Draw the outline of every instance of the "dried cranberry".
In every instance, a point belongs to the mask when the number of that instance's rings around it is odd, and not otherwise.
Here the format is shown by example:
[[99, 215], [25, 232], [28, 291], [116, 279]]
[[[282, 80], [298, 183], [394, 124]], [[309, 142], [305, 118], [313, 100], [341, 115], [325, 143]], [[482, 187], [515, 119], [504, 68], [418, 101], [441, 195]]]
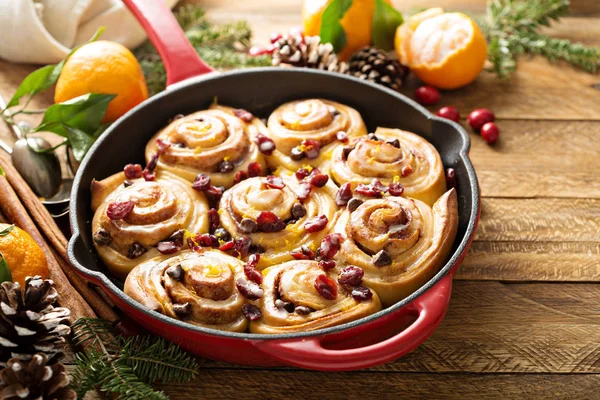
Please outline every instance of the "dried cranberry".
[[244, 218], [240, 221], [239, 225], [239, 229], [244, 233], [253, 233], [257, 231], [258, 230], [258, 226], [256, 222], [250, 218]]
[[380, 198], [386, 193], [387, 189], [379, 180], [375, 179], [369, 185], [359, 184], [354, 192], [364, 196], [371, 197]]
[[275, 189], [283, 189], [285, 186], [285, 184], [281, 178], [273, 175], [268, 175], [265, 180], [265, 184], [269, 187]]
[[223, 173], [228, 173], [232, 171], [235, 167], [233, 163], [229, 161], [223, 161], [219, 163], [217, 167], [218, 172]]
[[207, 247], [218, 248], [219, 246], [219, 242], [217, 237], [213, 235], [209, 234], [201, 234], [195, 236], [194, 240], [197, 244], [203, 247]]
[[495, 116], [493, 112], [488, 109], [484, 108], [480, 108], [473, 111], [467, 116], [467, 121], [474, 131], [478, 132], [486, 123], [495, 121]]
[[493, 144], [498, 140], [499, 134], [499, 129], [497, 125], [493, 122], [488, 122], [481, 127], [480, 132], [481, 135], [484, 140], [489, 144]]
[[187, 240], [187, 244], [190, 250], [195, 251], [197, 252], [201, 250], [201, 247], [195, 242], [194, 238], [189, 237]]
[[351, 185], [350, 183], [346, 183], [342, 185], [341, 185], [335, 196], [335, 202], [339, 207], [343, 207], [346, 206], [352, 197], [352, 192]]
[[338, 131], [336, 135], [337, 140], [342, 142], [345, 143], [348, 141], [348, 136], [347, 132], [343, 131]]
[[329, 180], [329, 176], [325, 174], [319, 173], [315, 174], [310, 179], [311, 186], [312, 185], [320, 188], [325, 186]]
[[219, 215], [217, 209], [213, 208], [211, 208], [208, 213], [210, 228], [211, 230], [215, 230], [220, 224]]
[[351, 293], [352, 297], [358, 302], [371, 300], [370, 299], [374, 296], [370, 289], [366, 287], [361, 285], [354, 288]]
[[209, 176], [205, 174], [199, 174], [195, 179], [192, 185], [192, 188], [199, 191], [207, 191], [210, 186], [210, 184], [211, 180]]
[[135, 206], [135, 202], [131, 201], [109, 203], [107, 209], [107, 215], [109, 219], [114, 220], [120, 220], [126, 218], [133, 210]]
[[446, 182], [448, 187], [450, 188], [454, 188], [456, 187], [456, 183], [455, 170], [452, 168], [447, 168], [446, 171]]
[[241, 238], [235, 241], [235, 245], [234, 247], [235, 251], [237, 251], [241, 257], [245, 257], [248, 255], [250, 247], [251, 247], [252, 243], [251, 239], [247, 236], [242, 236]]
[[342, 269], [338, 275], [338, 281], [341, 285], [350, 286], [357, 286], [361, 284], [364, 273], [363, 269], [355, 266], [349, 265]]
[[142, 168], [140, 164], [129, 164], [124, 167], [124, 172], [127, 179], [137, 179], [142, 177]]
[[305, 168], [299, 168], [295, 173], [295, 175], [298, 181], [302, 181], [302, 180], [310, 175], [310, 173], [309, 169]]
[[328, 300], [332, 300], [336, 299], [337, 295], [337, 286], [335, 282], [324, 274], [321, 274], [315, 279], [314, 286], [318, 293], [324, 298]]
[[389, 186], [388, 191], [391, 196], [400, 196], [402, 195], [404, 191], [404, 187], [398, 182], [392, 182]]
[[402, 167], [401, 173], [402, 177], [406, 177], [412, 173], [413, 171], [413, 170], [412, 166], [408, 165], [406, 165]]
[[154, 181], [156, 177], [156, 176], [155, 172], [151, 171], [145, 169], [142, 174], [143, 174], [144, 179], [147, 181]]
[[271, 139], [265, 135], [259, 134], [257, 137], [257, 142], [259, 149], [260, 152], [266, 155], [270, 155], [275, 151], [276, 147], [275, 142]]
[[234, 184], [236, 184], [248, 178], [248, 173], [245, 171], [239, 170], [241, 171], [237, 171], [234, 176]]
[[260, 271], [257, 270], [256, 267], [247, 264], [245, 265], [244, 266], [244, 272], [246, 277], [251, 281], [255, 283], [260, 284], [263, 282], [263, 276]]
[[210, 185], [206, 191], [207, 194], [215, 198], [218, 198], [223, 195], [224, 189], [223, 187]]
[[290, 253], [294, 259], [299, 260], [314, 260], [315, 258], [315, 254], [308, 246], [304, 245], [297, 250], [295, 250]]
[[236, 282], [236, 286], [238, 290], [242, 295], [250, 300], [256, 300], [262, 297], [264, 293], [263, 289], [255, 283], [247, 280], [243, 278], [239, 278]]
[[306, 156], [306, 158], [310, 159], [314, 159], [318, 157], [319, 156], [320, 148], [320, 142], [316, 140], [312, 139], [306, 139], [301, 143], [303, 144], [305, 148], [304, 152]]
[[234, 115], [239, 118], [245, 122], [251, 122], [254, 117], [250, 112], [244, 109], [234, 109], [233, 112]]
[[179, 248], [174, 242], [169, 241], [165, 241], [163, 242], [159, 242], [157, 246], [157, 250], [162, 254], [172, 254], [180, 250], [180, 246]]
[[340, 248], [343, 238], [341, 234], [337, 233], [329, 234], [321, 241], [318, 253], [321, 258], [327, 260], [333, 259], [333, 258]]
[[298, 187], [296, 194], [297, 195], [299, 200], [303, 201], [307, 200], [311, 192], [312, 187], [309, 182], [301, 182]]
[[145, 170], [151, 172], [156, 168], [158, 162], [159, 156], [159, 154], [157, 153], [153, 155], [150, 160], [147, 164]]
[[250, 177], [254, 177], [262, 175], [262, 167], [260, 163], [257, 162], [253, 162], [248, 165], [248, 176]]
[[322, 260], [318, 262], [318, 264], [323, 270], [327, 271], [331, 269], [335, 268], [336, 264], [337, 263], [333, 260]]
[[171, 144], [162, 140], [163, 139], [157, 139], [156, 141], [158, 154], [160, 155], [164, 153], [166, 150], [170, 148]]
[[168, 240], [174, 243], [177, 246], [182, 248], [183, 244], [185, 234], [185, 230], [182, 229], [177, 231], [172, 234], [171, 235]]
[[272, 232], [277, 232], [285, 229], [286, 224], [276, 215], [270, 211], [262, 211], [259, 215], [257, 219], [258, 228], [260, 231], [269, 233]]
[[261, 318], [262, 316], [260, 309], [256, 306], [257, 305], [247, 303], [242, 306], [242, 314], [250, 321], [255, 321]]
[[258, 263], [260, 260], [260, 254], [251, 254], [248, 259], [247, 263], [246, 264], [252, 267], [256, 267]]
[[234, 248], [235, 244], [235, 240], [231, 240], [223, 244], [219, 247], [219, 250], [225, 252], [230, 250]]
[[307, 232], [312, 233], [320, 231], [324, 229], [328, 223], [328, 219], [326, 215], [320, 215], [318, 216], [313, 218], [309, 220], [305, 223], [304, 227]]

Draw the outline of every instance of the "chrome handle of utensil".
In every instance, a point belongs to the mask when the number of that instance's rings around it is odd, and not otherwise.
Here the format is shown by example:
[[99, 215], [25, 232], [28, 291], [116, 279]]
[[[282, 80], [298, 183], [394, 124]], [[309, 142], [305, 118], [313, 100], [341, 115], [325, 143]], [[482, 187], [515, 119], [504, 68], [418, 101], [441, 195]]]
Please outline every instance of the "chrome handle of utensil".
[[11, 153], [12, 155], [12, 148], [5, 143], [4, 141], [0, 140], [0, 148], [10, 155]]
[[[15, 124], [12, 124], [5, 120], [7, 119], [2, 118], [6, 124], [12, 131], [17, 138], [17, 139], [21, 139], [25, 137], [19, 127]], [[5, 101], [1, 95], [0, 96], [0, 109], [4, 111], [3, 112], [7, 111], [5, 109], [7, 105]]]

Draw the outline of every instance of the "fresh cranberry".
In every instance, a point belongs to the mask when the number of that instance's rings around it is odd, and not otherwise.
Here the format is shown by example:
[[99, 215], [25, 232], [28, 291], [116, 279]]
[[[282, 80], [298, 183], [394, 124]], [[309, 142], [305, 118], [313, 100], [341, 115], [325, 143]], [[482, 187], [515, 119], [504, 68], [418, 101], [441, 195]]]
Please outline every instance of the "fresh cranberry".
[[350, 286], [357, 286], [361, 284], [363, 279], [364, 273], [363, 269], [355, 266], [349, 265], [341, 270], [338, 276], [338, 281], [341, 285]]
[[213, 235], [206, 233], [206, 234], [195, 235], [194, 241], [199, 245], [203, 247], [209, 247], [216, 248], [220, 247], [218, 239], [215, 235]]
[[420, 86], [415, 92], [415, 96], [417, 100], [420, 104], [427, 105], [432, 105], [438, 102], [440, 98], [440, 94], [438, 90], [434, 87], [430, 86]]
[[318, 216], [313, 218], [307, 221], [304, 225], [305, 230], [310, 233], [312, 233], [320, 231], [324, 229], [329, 221], [328, 222], [328, 218], [324, 215], [320, 215]]
[[277, 232], [285, 229], [286, 224], [276, 215], [270, 211], [262, 211], [259, 215], [257, 219], [258, 228], [260, 231], [269, 233], [272, 232]]
[[248, 165], [248, 176], [250, 177], [254, 177], [262, 175], [263, 170], [261, 164], [257, 162], [253, 162]]
[[318, 253], [321, 258], [327, 260], [331, 260], [339, 250], [343, 239], [342, 235], [338, 233], [334, 233], [332, 234], [328, 234], [321, 242]]
[[146, 181], [153, 181], [155, 180], [156, 176], [155, 172], [145, 169], [142, 173], [145, 180]]
[[320, 267], [325, 271], [331, 270], [331, 269], [335, 268], [336, 264], [337, 263], [333, 260], [320, 260], [318, 263], [319, 267]]
[[260, 309], [255, 305], [253, 304], [245, 303], [242, 307], [242, 314], [250, 321], [255, 321], [261, 318], [262, 316]]
[[305, 153], [307, 159], [314, 159], [318, 157], [319, 156], [320, 148], [320, 142], [316, 140], [312, 139], [305, 139], [302, 143], [305, 147], [304, 153]]
[[341, 142], [345, 144], [348, 140], [348, 136], [347, 132], [343, 131], [338, 131], [336, 135], [336, 139]]
[[199, 191], [207, 191], [210, 186], [210, 184], [211, 180], [209, 176], [205, 174], [198, 174], [192, 185], [192, 188]]
[[114, 220], [121, 220], [127, 217], [133, 210], [135, 206], [135, 202], [131, 201], [109, 203], [107, 207], [107, 215], [109, 219]]
[[276, 146], [273, 140], [266, 136], [262, 134], [259, 134], [257, 138], [257, 143], [259, 147], [259, 151], [264, 154], [267, 155], [272, 155], [276, 148]]
[[398, 182], [392, 182], [389, 186], [388, 191], [391, 196], [400, 196], [402, 195], [404, 191], [404, 187]]
[[346, 183], [342, 185], [341, 185], [335, 196], [335, 202], [339, 207], [343, 207], [347, 205], [348, 201], [352, 198], [352, 192], [351, 185], [350, 183]]
[[315, 258], [315, 254], [308, 246], [304, 245], [298, 250], [295, 250], [290, 253], [294, 259], [299, 260], [314, 260]]
[[219, 250], [225, 252], [233, 249], [235, 245], [235, 241], [233, 240], [231, 240], [223, 244], [219, 247]]
[[277, 189], [282, 189], [286, 186], [285, 185], [284, 181], [279, 177], [272, 175], [268, 175], [265, 180], [265, 184], [270, 188]]
[[234, 184], [236, 184], [248, 178], [248, 173], [245, 171], [240, 170], [236, 172], [234, 176]]
[[488, 122], [481, 127], [480, 133], [484, 140], [489, 144], [493, 144], [498, 140], [499, 134], [499, 129], [497, 125], [493, 122]]
[[310, 183], [314, 186], [319, 188], [324, 187], [327, 183], [329, 179], [329, 176], [325, 174], [319, 173], [313, 175], [310, 179]]
[[264, 293], [263, 289], [255, 283], [247, 280], [243, 278], [239, 278], [236, 282], [236, 286], [239, 292], [245, 297], [250, 300], [256, 300], [262, 297]]
[[366, 287], [361, 285], [356, 287], [352, 290], [351, 294], [354, 299], [359, 302], [363, 301], [367, 301], [371, 299], [373, 295], [369, 288]]
[[301, 201], [305, 201], [309, 196], [311, 192], [312, 187], [309, 182], [301, 182], [298, 187], [296, 194], [297, 195], [299, 200]]
[[270, 35], [270, 42], [273, 44], [275, 44], [278, 40], [282, 38], [283, 36], [281, 33], [277, 32], [272, 32]]
[[165, 241], [163, 242], [159, 242], [157, 246], [157, 250], [162, 254], [172, 254], [180, 250], [180, 246], [179, 248], [174, 242], [170, 241]]
[[451, 188], [455, 188], [456, 187], [456, 183], [455, 170], [452, 168], [447, 168], [446, 171], [446, 179], [447, 187]]
[[129, 164], [124, 167], [124, 172], [127, 179], [137, 179], [142, 177], [142, 168], [140, 164]]
[[324, 298], [328, 300], [332, 300], [336, 299], [337, 295], [337, 286], [335, 282], [330, 278], [324, 274], [321, 274], [315, 279], [314, 286], [318, 293]]
[[249, 122], [248, 123], [252, 121], [254, 117], [253, 114], [248, 111], [244, 109], [234, 109], [233, 112], [234, 115], [245, 122]]
[[310, 175], [310, 173], [309, 169], [305, 168], [299, 168], [295, 173], [297, 180], [302, 181], [302, 180]]
[[460, 120], [460, 114], [457, 108], [455, 107], [449, 106], [445, 106], [447, 107], [442, 107], [437, 113], [438, 116], [457, 122], [461, 121]]
[[495, 121], [495, 116], [493, 112], [488, 109], [484, 108], [480, 108], [473, 111], [468, 115], [467, 121], [474, 131], [478, 132], [486, 123]]

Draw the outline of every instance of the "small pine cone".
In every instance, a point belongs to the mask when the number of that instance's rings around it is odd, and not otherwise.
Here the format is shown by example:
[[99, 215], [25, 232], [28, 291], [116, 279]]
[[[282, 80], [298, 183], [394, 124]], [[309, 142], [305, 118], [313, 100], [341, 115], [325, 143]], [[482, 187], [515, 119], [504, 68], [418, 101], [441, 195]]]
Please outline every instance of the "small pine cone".
[[407, 74], [407, 69], [402, 66], [398, 61], [389, 57], [382, 51], [373, 47], [364, 47], [353, 54], [349, 61], [349, 74], [359, 78], [383, 85], [398, 91], [402, 86], [403, 82]]
[[70, 310], [62, 307], [54, 307], [58, 294], [51, 280], [44, 280], [39, 276], [26, 278], [25, 291], [21, 290], [19, 283], [3, 282], [0, 286], [0, 365], [4, 366], [9, 359], [30, 360], [35, 353], [40, 352], [47, 354], [50, 363], [55, 362], [62, 354], [65, 338], [70, 332], [70, 327], [64, 323], [69, 321]]
[[76, 399], [76, 394], [69, 386], [69, 380], [63, 364], [57, 363], [51, 366], [47, 365], [48, 359], [44, 354], [38, 353], [33, 355], [30, 361], [22, 361], [15, 358], [9, 360], [6, 367], [0, 373], [0, 398], [9, 400], [14, 399], [22, 399], [67, 400], [72, 400]]
[[281, 38], [274, 44], [275, 48], [272, 58], [272, 65], [277, 66], [283, 66], [304, 67], [343, 73], [348, 72], [348, 64], [344, 62], [339, 61], [330, 43], [321, 43], [319, 36], [309, 36], [303, 37], [299, 35], [288, 35]]
[[272, 65], [277, 66], [291, 66], [302, 67], [306, 65], [306, 47], [303, 36], [299, 35], [285, 35], [274, 43], [275, 48], [272, 57]]

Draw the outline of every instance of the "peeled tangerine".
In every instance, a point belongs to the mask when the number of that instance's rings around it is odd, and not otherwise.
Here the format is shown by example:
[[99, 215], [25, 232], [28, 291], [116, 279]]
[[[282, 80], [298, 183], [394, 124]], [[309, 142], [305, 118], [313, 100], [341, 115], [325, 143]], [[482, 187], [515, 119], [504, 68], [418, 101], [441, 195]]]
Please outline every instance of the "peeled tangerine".
[[411, 17], [396, 30], [395, 48], [402, 64], [409, 66], [412, 72], [424, 82], [442, 89], [455, 89], [466, 85], [473, 81], [482, 70], [487, 56], [487, 44], [484, 36], [477, 24], [469, 17], [461, 13], [446, 13], [440, 8], [432, 8]]

